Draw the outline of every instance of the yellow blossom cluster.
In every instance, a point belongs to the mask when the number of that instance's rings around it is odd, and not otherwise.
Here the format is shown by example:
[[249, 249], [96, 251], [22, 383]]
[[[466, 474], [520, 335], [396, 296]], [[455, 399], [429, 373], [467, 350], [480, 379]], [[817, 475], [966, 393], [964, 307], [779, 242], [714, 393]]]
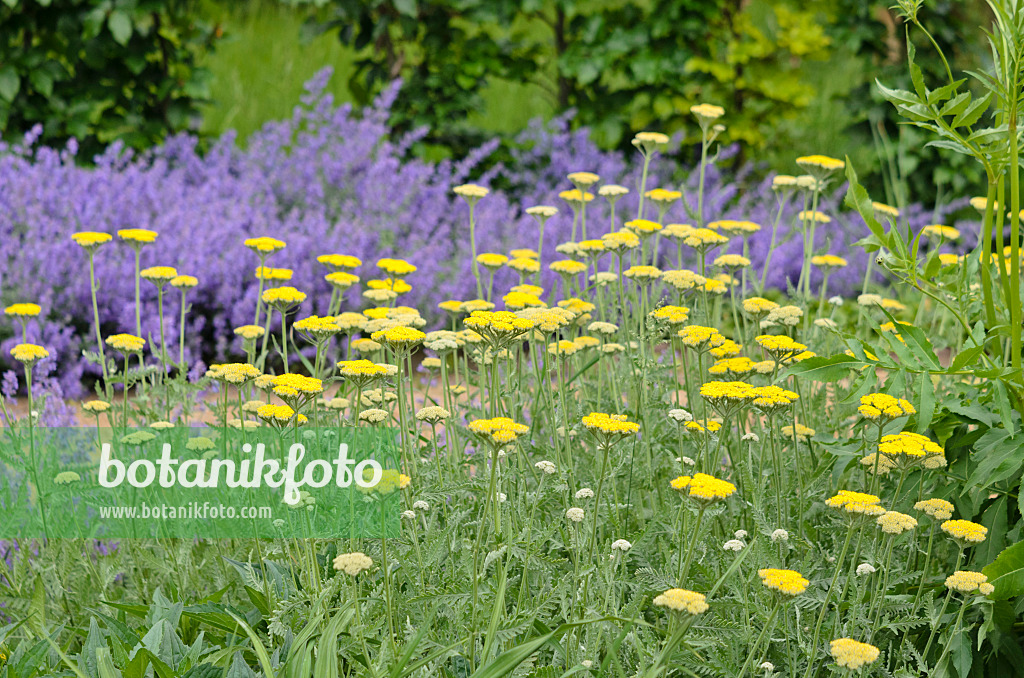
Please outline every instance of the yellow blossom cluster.
[[994, 592], [994, 586], [988, 582], [988, 577], [983, 573], [971, 571], [957, 571], [945, 579], [945, 586], [950, 589], [962, 593], [978, 593], [982, 595], [988, 595]]
[[875, 421], [883, 421], [911, 415], [916, 413], [916, 409], [908, 401], [883, 393], [873, 393], [861, 397], [858, 409], [861, 415], [867, 419]]
[[690, 498], [703, 502], [712, 502], [724, 499], [732, 495], [736, 490], [736, 485], [703, 473], [697, 473], [692, 476], [679, 476], [670, 482], [672, 489], [681, 492], [685, 491]]
[[855, 671], [865, 665], [873, 663], [878, 657], [880, 653], [879, 649], [871, 644], [861, 642], [848, 638], [840, 638], [830, 642], [830, 653], [839, 666]]
[[625, 415], [613, 414], [598, 412], [593, 412], [581, 419], [584, 426], [590, 431], [608, 436], [626, 436], [635, 434], [639, 432], [639, 424], [629, 421]]
[[879, 516], [885, 513], [885, 509], [880, 504], [880, 498], [875, 495], [845, 490], [841, 490], [839, 493], [826, 501], [827, 506], [838, 509], [850, 514], [860, 514], [872, 516]]
[[766, 587], [789, 596], [795, 596], [804, 593], [809, 585], [809, 581], [798, 572], [793, 570], [783, 569], [766, 568], [758, 570], [758, 574], [762, 580], [762, 584]]
[[941, 529], [954, 539], [964, 544], [973, 543], [980, 543], [984, 541], [987, 535], [988, 529], [982, 525], [966, 520], [947, 520], [941, 524]]
[[705, 612], [709, 607], [706, 601], [706, 597], [702, 594], [684, 589], [672, 588], [657, 596], [653, 600], [653, 604], [661, 607], [665, 607], [673, 611], [684, 612], [695, 615]]
[[951, 518], [953, 514], [954, 508], [953, 504], [946, 500], [939, 498], [926, 499], [915, 503], [914, 508], [916, 510], [922, 511], [926, 514], [938, 520], [947, 520]]
[[520, 436], [528, 432], [529, 426], [517, 423], [508, 417], [497, 417], [490, 419], [481, 419], [470, 422], [467, 427], [471, 432], [487, 440], [493, 444], [500, 446], [513, 442]]

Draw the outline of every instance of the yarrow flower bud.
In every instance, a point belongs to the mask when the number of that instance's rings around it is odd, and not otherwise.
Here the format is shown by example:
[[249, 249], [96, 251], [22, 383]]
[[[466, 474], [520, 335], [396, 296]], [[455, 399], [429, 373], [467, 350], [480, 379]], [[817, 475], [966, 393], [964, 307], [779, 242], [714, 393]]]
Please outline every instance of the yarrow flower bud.
[[573, 507], [566, 510], [566, 518], [570, 521], [574, 523], [578, 523], [583, 521], [585, 514], [583, 508]]

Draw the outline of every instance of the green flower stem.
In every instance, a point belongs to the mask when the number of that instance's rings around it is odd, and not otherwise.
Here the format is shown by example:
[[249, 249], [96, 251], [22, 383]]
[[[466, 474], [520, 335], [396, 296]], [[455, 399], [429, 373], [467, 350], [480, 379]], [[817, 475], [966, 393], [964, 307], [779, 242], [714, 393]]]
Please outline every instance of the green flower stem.
[[179, 327], [180, 331], [179, 346], [179, 369], [182, 374], [187, 374], [187, 367], [184, 356], [185, 342], [185, 319], [187, 306], [186, 299], [186, 291], [182, 287], [181, 298], [181, 303]]
[[843, 569], [845, 558], [848, 551], [853, 533], [853, 524], [848, 530], [846, 538], [839, 557], [837, 560], [834, 574], [830, 584], [826, 591], [826, 595], [816, 623], [812, 642], [809, 650], [807, 671], [806, 669], [805, 678], [811, 678], [815, 668], [815, 662], [818, 650], [818, 644], [820, 636], [821, 627], [827, 612], [832, 593], [835, 588], [838, 578]]
[[685, 562], [682, 566], [677, 566], [677, 578], [678, 586], [683, 587], [685, 583], [685, 578], [687, 575], [695, 552], [696, 544], [700, 530], [702, 521], [706, 506], [702, 503], [699, 509], [696, 525], [694, 527]]
[[475, 236], [475, 200], [468, 200], [469, 210], [469, 219], [471, 247], [471, 261], [473, 274], [476, 281], [477, 297], [483, 299], [483, 291], [477, 259], [477, 252]]
[[286, 313], [283, 306], [281, 310], [282, 325], [281, 330], [282, 342], [281, 357], [282, 355], [284, 373], [289, 373], [289, 357], [287, 337], [287, 332]]
[[[948, 589], [943, 605], [938, 616], [932, 625], [929, 637], [921, 654], [922, 658], [927, 661], [928, 652], [935, 638], [938, 629], [942, 622], [943, 617], [953, 594], [953, 589]], [[960, 544], [956, 561], [956, 565], [953, 569], [954, 572], [958, 571], [961, 567], [964, 551], [964, 546]]]
[[140, 307], [141, 309], [140, 278], [140, 270], [141, 246], [135, 246], [134, 269], [134, 284], [135, 306], [136, 336], [142, 337]]
[[649, 167], [651, 160], [651, 154], [647, 152], [642, 152], [644, 160], [639, 189], [639, 204], [638, 208], [637, 219], [642, 219], [644, 211], [646, 186]]
[[759, 635], [750, 649], [747, 657], [736, 678], [743, 678], [755, 658], [760, 656], [757, 650], [765, 636], [775, 628], [775, 618], [782, 604], [781, 598], [779, 599], [774, 606]]
[[[941, 666], [946, 657], [949, 653], [953, 645], [953, 638], [958, 634], [962, 624], [964, 613], [967, 607], [967, 602], [963, 600], [952, 631], [949, 636], [948, 641], [945, 645], [941, 654], [935, 665], [935, 669]], [[950, 594], [952, 594], [952, 590], [950, 590]]]
[[95, 278], [95, 269], [94, 252], [89, 250], [89, 259], [90, 288], [97, 344], [101, 365], [104, 383], [104, 390], [108, 400], [110, 399], [111, 387], [105, 355], [104, 345], [101, 334], [100, 320], [98, 311], [97, 290]]
[[47, 502], [40, 483], [38, 474], [40, 465], [36, 458], [34, 439], [35, 424], [34, 419], [34, 399], [32, 386], [33, 380], [32, 367], [26, 363], [24, 368], [26, 381], [28, 411], [27, 416], [27, 423], [29, 435], [29, 463], [36, 491], [38, 496], [37, 501], [44, 534], [48, 537], [49, 533], [46, 509]]
[[705, 224], [703, 216], [703, 206], [706, 168], [708, 163], [707, 160], [707, 152], [710, 146], [711, 140], [708, 135], [706, 125], [702, 125], [701, 159], [699, 169], [698, 192], [697, 200], [698, 200], [696, 219], [699, 228], [703, 228]]
[[258, 326], [260, 318], [262, 305], [262, 295], [264, 288], [264, 276], [262, 275], [266, 260], [266, 255], [260, 252], [260, 274], [258, 277], [258, 292], [256, 302], [256, 309], [253, 324]]

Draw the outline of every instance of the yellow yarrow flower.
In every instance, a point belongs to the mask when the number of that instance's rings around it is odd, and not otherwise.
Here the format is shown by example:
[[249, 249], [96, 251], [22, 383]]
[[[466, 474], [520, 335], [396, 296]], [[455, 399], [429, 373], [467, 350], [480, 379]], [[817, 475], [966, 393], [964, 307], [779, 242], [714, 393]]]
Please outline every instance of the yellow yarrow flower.
[[588, 187], [598, 182], [600, 179], [599, 175], [591, 172], [580, 171], [578, 172], [573, 172], [567, 175], [568, 180], [579, 187], [584, 188]]
[[785, 437], [792, 438], [795, 436], [798, 441], [805, 441], [812, 437], [816, 434], [816, 430], [801, 424], [797, 423], [795, 430], [793, 425], [781, 426], [780, 431]]
[[918, 521], [911, 516], [895, 511], [887, 511], [877, 517], [876, 522], [885, 533], [889, 534], [898, 535], [917, 527]]
[[227, 364], [214, 364], [207, 370], [206, 375], [214, 379], [227, 383], [238, 385], [242, 384], [261, 376], [262, 372], [253, 365], [246, 363], [231, 363]]
[[249, 238], [244, 241], [244, 246], [259, 254], [266, 255], [286, 247], [286, 243], [280, 240], [274, 238], [264, 237]]
[[714, 259], [713, 264], [718, 267], [725, 268], [741, 268], [749, 266], [752, 262], [748, 258], [738, 254], [725, 254], [719, 256]]
[[179, 275], [175, 268], [168, 266], [156, 266], [144, 269], [139, 273], [140, 277], [149, 281], [161, 288]]
[[519, 257], [509, 260], [507, 263], [508, 267], [520, 273], [527, 274], [536, 273], [540, 271], [540, 264], [535, 258]]
[[123, 353], [137, 353], [141, 352], [146, 343], [145, 339], [133, 335], [123, 333], [106, 337], [105, 343], [115, 349]]
[[692, 248], [700, 250], [709, 249], [713, 248], [728, 242], [728, 238], [708, 228], [695, 228], [692, 232], [683, 239], [683, 243]]
[[471, 421], [467, 427], [469, 431], [497, 446], [501, 446], [514, 442], [519, 436], [529, 432], [529, 427], [506, 417], [498, 417], [490, 419], [484, 419]]
[[133, 228], [131, 229], [122, 229], [117, 231], [118, 237], [123, 241], [135, 246], [140, 246], [152, 243], [157, 239], [158, 233], [149, 229]]
[[958, 240], [961, 235], [960, 231], [954, 227], [938, 224], [932, 224], [925, 226], [922, 230], [922, 236], [943, 240]]
[[957, 571], [945, 579], [945, 586], [950, 589], [962, 593], [978, 593], [982, 595], [988, 595], [994, 592], [994, 586], [988, 582], [987, 576], [983, 573], [970, 571]]
[[587, 265], [578, 261], [569, 259], [552, 262], [549, 266], [550, 270], [561, 275], [572, 276], [586, 272]]
[[893, 218], [899, 217], [900, 213], [898, 209], [884, 203], [878, 202], [872, 202], [872, 206], [876, 213]]
[[775, 309], [779, 308], [779, 304], [761, 297], [752, 297], [742, 301], [742, 307], [745, 312], [751, 315], [758, 316], [764, 315]]
[[934, 498], [916, 502], [913, 509], [922, 511], [931, 517], [940, 520], [947, 520], [951, 518], [953, 514], [954, 508], [953, 504], [946, 500], [939, 498]]
[[9, 306], [4, 309], [4, 314], [14, 317], [21, 318], [35, 317], [41, 314], [41, 308], [38, 304], [30, 303], [17, 303]]
[[661, 188], [657, 188], [649, 190], [645, 193], [645, 197], [656, 203], [661, 203], [670, 204], [682, 198], [682, 192], [678, 191]]
[[830, 217], [819, 211], [804, 210], [798, 213], [798, 220], [807, 222], [812, 221], [828, 224], [832, 221]]
[[685, 491], [687, 496], [698, 501], [708, 503], [729, 498], [736, 490], [736, 485], [703, 473], [697, 473], [692, 476], [679, 476], [670, 482], [670, 486], [674, 489], [681, 492]]
[[705, 596], [699, 593], [679, 588], [672, 588], [657, 596], [653, 600], [654, 605], [667, 608], [674, 611], [687, 613], [693, 615], [701, 614], [709, 609]]
[[903, 399], [896, 398], [888, 394], [878, 393], [873, 393], [861, 397], [858, 410], [864, 418], [874, 421], [885, 421], [915, 414], [916, 410], [911, 403]]
[[758, 570], [758, 575], [762, 579], [762, 583], [765, 587], [779, 592], [789, 596], [796, 596], [804, 593], [809, 585], [809, 581], [805, 578], [797, 571], [785, 569], [766, 568]]
[[581, 191], [578, 189], [569, 190], [563, 191], [558, 194], [560, 198], [570, 203], [571, 206], [576, 207], [594, 200], [594, 195], [589, 192]]
[[547, 352], [552, 355], [565, 357], [570, 356], [577, 352], [578, 349], [574, 342], [566, 340], [563, 340], [551, 343], [547, 347]]
[[404, 276], [415, 272], [418, 270], [416, 266], [402, 259], [382, 258], [376, 262], [377, 267], [393, 276]]
[[683, 345], [700, 351], [720, 346], [726, 342], [726, 338], [715, 328], [693, 325], [681, 328], [677, 333]]
[[261, 298], [263, 302], [280, 310], [289, 308], [302, 303], [306, 299], [307, 295], [293, 287], [287, 286], [264, 290]]
[[75, 233], [71, 236], [75, 243], [82, 247], [91, 253], [95, 251], [98, 247], [112, 240], [111, 234], [89, 231]]
[[652, 319], [663, 322], [669, 325], [680, 325], [684, 323], [688, 320], [690, 308], [686, 307], [671, 305], [665, 305], [651, 312], [649, 315]]
[[33, 344], [26, 343], [22, 343], [14, 346], [10, 351], [10, 355], [17, 361], [22, 363], [27, 367], [31, 367], [43, 359], [49, 356], [49, 352], [44, 347]]
[[488, 195], [490, 191], [487, 188], [471, 183], [461, 185], [457, 186], [452, 189], [455, 194], [466, 199], [469, 202], [474, 202]]
[[801, 167], [807, 169], [822, 169], [830, 172], [845, 168], [845, 162], [838, 159], [823, 155], [810, 155], [796, 158], [796, 163]]
[[830, 269], [846, 267], [849, 263], [845, 258], [830, 254], [814, 256], [811, 259], [811, 264], [820, 268], [828, 270]]
[[318, 262], [336, 271], [344, 269], [355, 269], [362, 265], [362, 261], [358, 258], [354, 256], [338, 254], [325, 254], [317, 257]]
[[598, 412], [591, 412], [590, 414], [582, 418], [581, 422], [589, 431], [607, 436], [615, 436], [622, 437], [637, 434], [640, 429], [639, 424], [628, 421], [626, 415], [613, 414]]
[[873, 663], [879, 657], [879, 649], [875, 646], [848, 638], [840, 638], [830, 642], [830, 653], [838, 665], [855, 671], [865, 665]]
[[510, 260], [507, 256], [497, 253], [482, 253], [476, 256], [476, 262], [490, 269], [498, 269], [505, 265]]
[[825, 505], [844, 511], [849, 514], [860, 514], [874, 516], [879, 516], [885, 513], [885, 509], [880, 506], [880, 498], [875, 495], [844, 490], [840, 490], [838, 494], [827, 500]]
[[968, 520], [947, 520], [940, 525], [941, 529], [957, 541], [964, 544], [980, 543], [985, 540], [988, 530], [986, 527]]
[[288, 281], [292, 279], [294, 270], [285, 268], [275, 268], [262, 266], [256, 268], [254, 274], [257, 280], [272, 281]]
[[761, 229], [760, 225], [754, 222], [737, 220], [719, 220], [708, 223], [707, 227], [716, 231], [721, 231], [733, 235], [739, 235], [745, 237], [757, 232]]
[[633, 266], [622, 273], [623, 277], [646, 283], [656, 280], [661, 277], [662, 272], [657, 268], [653, 266], [643, 265], [638, 266]]
[[170, 285], [175, 288], [183, 290], [195, 288], [199, 283], [198, 278], [187, 275], [178, 275], [170, 280]]
[[691, 106], [689, 110], [703, 124], [713, 121], [723, 116], [725, 112], [723, 107], [707, 103], [699, 103]]
[[247, 341], [252, 341], [261, 337], [265, 334], [265, 330], [263, 327], [256, 325], [246, 325], [234, 328], [234, 333]]

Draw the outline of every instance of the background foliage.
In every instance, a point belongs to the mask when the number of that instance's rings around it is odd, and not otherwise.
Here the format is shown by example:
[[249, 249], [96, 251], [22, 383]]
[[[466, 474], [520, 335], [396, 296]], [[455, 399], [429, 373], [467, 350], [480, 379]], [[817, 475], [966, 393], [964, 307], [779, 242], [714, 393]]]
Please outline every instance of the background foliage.
[[[389, 120], [397, 135], [425, 125], [430, 131], [410, 150], [425, 157], [459, 157], [497, 134], [510, 139], [539, 117], [549, 119], [572, 110], [571, 125], [587, 129], [600, 148], [626, 150], [633, 131], [652, 126], [692, 142], [697, 131], [686, 114], [690, 104], [703, 100], [727, 107], [730, 123], [723, 140], [742, 142], [738, 162], [748, 158], [774, 165], [792, 150], [850, 155], [867, 186], [893, 203], [940, 202], [981, 182], [974, 170], [956, 158], [940, 161], [919, 132], [898, 126], [895, 114], [870, 88], [875, 78], [905, 88], [905, 26], [885, 2], [667, 0], [578, 2], [573, 0], [458, 0], [252, 0], [232, 3], [216, 0], [2, 0], [0, 19], [6, 30], [0, 45], [0, 129], [7, 140], [15, 140], [37, 123], [44, 124], [43, 142], [58, 145], [75, 136], [87, 151], [78, 157], [87, 162], [106, 143], [119, 139], [138, 149], [159, 143], [167, 133], [193, 127], [212, 137], [234, 128], [244, 140], [270, 120], [285, 118], [300, 99], [302, 84], [326, 64], [338, 73], [327, 88], [338, 100], [365, 106], [396, 78], [404, 81]], [[990, 13], [982, 0], [928, 2], [920, 17], [959, 68], [972, 68], [985, 59], [976, 28], [987, 23]], [[927, 80], [942, 76], [941, 62], [932, 50], [923, 50], [918, 59]]]
[[198, 126], [198, 102], [209, 97], [209, 72], [195, 66], [196, 55], [210, 46], [215, 32], [186, 0], [3, 0], [0, 5], [0, 131], [7, 137], [16, 136], [41, 123], [44, 142], [59, 145], [74, 137], [82, 144], [87, 159], [111, 142], [120, 141], [140, 149], [161, 142], [168, 133]]

